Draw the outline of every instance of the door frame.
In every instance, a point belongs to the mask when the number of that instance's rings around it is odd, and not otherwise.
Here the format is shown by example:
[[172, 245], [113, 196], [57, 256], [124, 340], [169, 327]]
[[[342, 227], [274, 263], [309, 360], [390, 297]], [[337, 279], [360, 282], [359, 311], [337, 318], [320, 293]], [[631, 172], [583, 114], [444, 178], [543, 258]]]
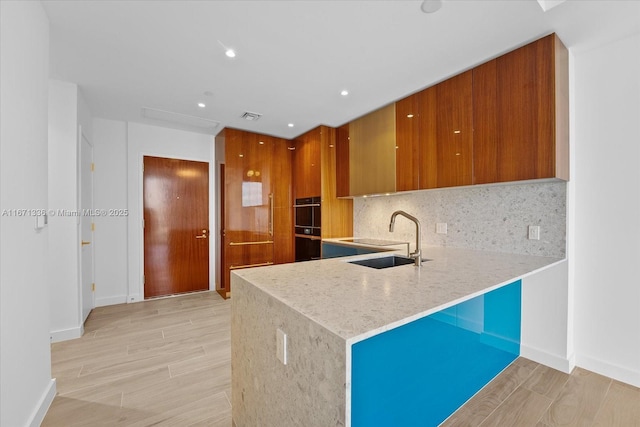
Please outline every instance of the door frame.
[[[215, 229], [215, 192], [212, 192], [216, 181], [212, 173], [215, 174], [215, 167], [211, 165], [215, 165], [215, 159], [210, 159], [204, 160], [201, 158], [146, 151], [142, 151], [138, 153], [137, 165], [139, 173], [138, 176], [138, 193], [136, 222], [139, 241], [138, 255], [140, 270], [139, 278], [137, 287], [132, 288], [138, 290], [138, 300], [130, 295], [127, 302], [144, 301], [144, 230], [143, 226], [144, 212], [144, 157], [148, 156], [190, 161], [203, 162], [208, 163], [209, 167], [209, 219], [208, 230]], [[215, 260], [216, 252], [215, 243], [219, 239], [215, 238], [208, 239], [209, 247], [209, 290], [215, 290]], [[208, 234], [213, 238], [213, 233]]]
[[[81, 125], [78, 125], [77, 152], [77, 201], [78, 211], [82, 212], [83, 208], [82, 193], [83, 184], [82, 179], [82, 149], [83, 139], [85, 139], [91, 148], [91, 162], [94, 163], [94, 145], [83, 131]], [[83, 310], [85, 291], [83, 288], [83, 262], [82, 255], [83, 249], [81, 245], [77, 253], [78, 271], [78, 309], [80, 324], [82, 331], [86, 320], [84, 316]], [[91, 236], [90, 253], [92, 267], [91, 276], [92, 287], [95, 282], [95, 245], [94, 232], [92, 231]], [[90, 209], [93, 210], [95, 197], [94, 191], [95, 187], [93, 174], [91, 174], [91, 205]], [[77, 237], [82, 241], [82, 222], [83, 218], [80, 214], [77, 221]], [[91, 310], [96, 307], [95, 293], [93, 289], [91, 291]], [[93, 218], [91, 218], [92, 225], [94, 223]]]

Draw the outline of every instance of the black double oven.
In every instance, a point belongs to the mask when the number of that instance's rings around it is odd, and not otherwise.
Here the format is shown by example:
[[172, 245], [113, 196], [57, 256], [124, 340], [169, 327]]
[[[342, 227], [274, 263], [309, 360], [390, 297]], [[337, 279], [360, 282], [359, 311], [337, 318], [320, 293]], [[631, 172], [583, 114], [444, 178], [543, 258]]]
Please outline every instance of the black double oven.
[[321, 255], [321, 212], [320, 197], [296, 198], [294, 206], [295, 228], [295, 262], [309, 260], [320, 259]]

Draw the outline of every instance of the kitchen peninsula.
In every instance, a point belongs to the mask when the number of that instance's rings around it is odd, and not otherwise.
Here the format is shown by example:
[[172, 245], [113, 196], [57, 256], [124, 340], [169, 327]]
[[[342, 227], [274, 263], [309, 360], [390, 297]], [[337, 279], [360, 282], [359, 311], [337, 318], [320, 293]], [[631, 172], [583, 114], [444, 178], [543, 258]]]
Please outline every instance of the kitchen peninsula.
[[[453, 312], [453, 323], [445, 319], [454, 307], [480, 312], [480, 330], [487, 321], [489, 311], [517, 311], [517, 340], [515, 353], [519, 352], [520, 310], [520, 279], [539, 273], [565, 260], [555, 258], [438, 247], [423, 247], [425, 261], [421, 267], [406, 265], [379, 270], [348, 263], [353, 260], [391, 256], [388, 252], [236, 271], [232, 275], [234, 294], [232, 300], [232, 394], [233, 417], [237, 425], [323, 426], [364, 425], [362, 416], [356, 413], [360, 391], [367, 388], [355, 383], [360, 361], [377, 351], [362, 345], [395, 334], [395, 344], [406, 345], [407, 327], [412, 328], [435, 315], [452, 325], [464, 321]], [[486, 296], [502, 289], [515, 289], [516, 304], [508, 303], [505, 307], [478, 304]], [[412, 371], [410, 376], [421, 384], [406, 384], [406, 390], [391, 390], [379, 398], [386, 400], [399, 393], [416, 394], [410, 390], [429, 388], [420, 378], [420, 373]], [[384, 360], [388, 367], [407, 365], [406, 360]], [[412, 410], [403, 404], [397, 411]], [[409, 353], [415, 352], [409, 341]], [[463, 328], [476, 332], [473, 326]], [[405, 338], [397, 339], [401, 331]]]

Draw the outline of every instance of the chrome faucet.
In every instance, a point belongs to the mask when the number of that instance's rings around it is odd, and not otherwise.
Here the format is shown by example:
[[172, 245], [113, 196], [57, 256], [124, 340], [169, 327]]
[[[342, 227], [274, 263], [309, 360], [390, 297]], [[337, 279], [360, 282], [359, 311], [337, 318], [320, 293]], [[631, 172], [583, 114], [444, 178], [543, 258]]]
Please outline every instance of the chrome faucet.
[[389, 232], [393, 232], [395, 221], [396, 216], [399, 215], [403, 216], [415, 223], [416, 227], [416, 248], [413, 253], [409, 253], [409, 257], [414, 259], [415, 263], [415, 266], [420, 267], [422, 262], [421, 253], [421, 228], [419, 220], [413, 216], [401, 210], [397, 210], [392, 214], [389, 226]]

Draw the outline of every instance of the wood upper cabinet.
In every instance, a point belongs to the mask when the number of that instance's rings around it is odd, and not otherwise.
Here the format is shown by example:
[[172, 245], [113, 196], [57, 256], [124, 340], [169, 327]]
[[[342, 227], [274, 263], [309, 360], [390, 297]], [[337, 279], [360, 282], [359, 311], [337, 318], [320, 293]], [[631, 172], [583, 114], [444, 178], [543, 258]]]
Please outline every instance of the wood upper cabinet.
[[321, 192], [321, 157], [320, 148], [321, 128], [318, 127], [296, 138], [293, 165], [293, 181], [295, 198], [319, 197]]
[[396, 191], [405, 191], [416, 190], [420, 188], [419, 175], [419, 125], [420, 121], [419, 106], [419, 95], [415, 94], [396, 102], [395, 109], [396, 117], [395, 121], [396, 129], [396, 149], [395, 153], [396, 167]]
[[395, 103], [368, 114], [349, 123], [349, 167], [350, 195], [355, 196], [395, 192], [396, 168], [395, 154], [396, 148]]
[[[425, 189], [467, 185], [472, 184], [473, 150], [472, 79], [472, 73], [468, 71], [424, 90], [412, 96], [417, 104], [418, 117], [417, 124], [417, 154], [412, 154], [417, 161], [417, 166], [414, 160], [404, 162], [402, 167], [414, 169], [413, 174], [418, 173], [419, 189]], [[398, 188], [399, 192], [405, 188]], [[399, 161], [396, 169], [400, 167]]]
[[335, 173], [336, 179], [336, 197], [348, 197], [350, 192], [349, 183], [349, 165], [350, 161], [349, 156], [349, 125], [348, 123], [337, 128], [335, 132], [335, 145], [336, 169]]
[[474, 184], [546, 178], [569, 179], [568, 149], [568, 52], [556, 35], [552, 34], [481, 65], [473, 69], [473, 110], [475, 131], [474, 140]]
[[[437, 154], [436, 164], [437, 176], [437, 188], [466, 185], [472, 184], [473, 160], [473, 126], [472, 103], [472, 75], [471, 70], [439, 83], [436, 87], [436, 145], [435, 150]], [[428, 136], [433, 130], [424, 133]]]

